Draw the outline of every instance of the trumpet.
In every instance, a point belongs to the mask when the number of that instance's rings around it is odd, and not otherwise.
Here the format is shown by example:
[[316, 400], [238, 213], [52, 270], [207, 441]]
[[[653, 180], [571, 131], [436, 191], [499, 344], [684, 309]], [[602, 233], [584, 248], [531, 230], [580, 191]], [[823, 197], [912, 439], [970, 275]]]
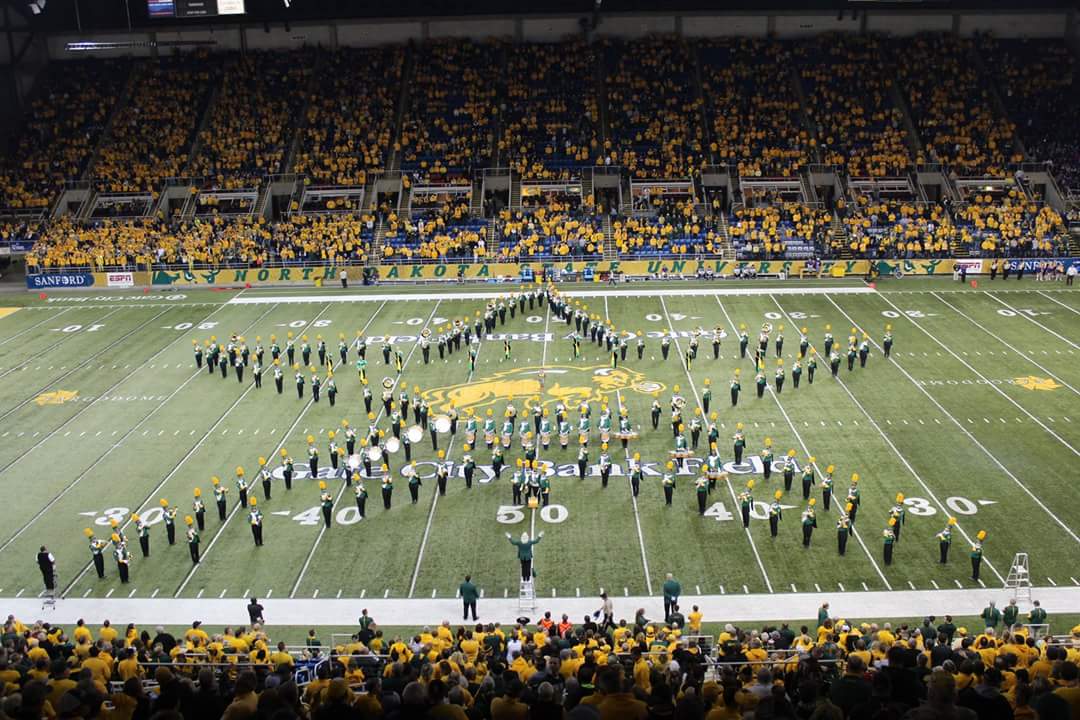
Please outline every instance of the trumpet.
[[414, 444], [420, 442], [423, 438], [423, 429], [419, 424], [415, 424], [406, 429], [405, 434], [409, 441]]
[[393, 454], [399, 451], [401, 446], [401, 443], [399, 439], [395, 437], [391, 437], [386, 441], [385, 446], [386, 452], [389, 454]]

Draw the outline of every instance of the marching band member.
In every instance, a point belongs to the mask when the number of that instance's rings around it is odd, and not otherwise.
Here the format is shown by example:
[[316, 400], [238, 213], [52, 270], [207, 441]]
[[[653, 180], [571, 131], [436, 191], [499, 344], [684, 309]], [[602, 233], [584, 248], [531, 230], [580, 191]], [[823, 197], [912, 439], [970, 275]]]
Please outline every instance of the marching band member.
[[205, 529], [205, 505], [201, 497], [201, 488], [195, 487], [193, 493], [193, 502], [192, 507], [197, 523], [198, 529], [201, 531]]
[[813, 384], [815, 372], [817, 368], [817, 354], [815, 350], [811, 355], [807, 362], [807, 372], [808, 384]]
[[987, 534], [985, 530], [980, 530], [976, 536], [976, 541], [972, 546], [970, 556], [972, 571], [971, 579], [978, 583], [980, 574], [983, 552], [983, 542]]
[[319, 453], [317, 448], [315, 445], [315, 439], [313, 435], [308, 435], [307, 438], [308, 445], [307, 452], [309, 460], [309, 469], [312, 480], [318, 477], [319, 463]]
[[893, 341], [893, 336], [891, 331], [892, 327], [890, 323], [885, 326], [885, 332], [882, 345], [883, 347], [883, 355], [886, 360], [890, 358]]
[[738, 499], [740, 506], [741, 517], [744, 529], [749, 528], [750, 519], [754, 501], [752, 494], [752, 490], [754, 486], [754, 480], [749, 480], [746, 484], [745, 489], [739, 494]]
[[745, 324], [740, 324], [739, 329], [739, 335], [740, 359], [746, 359], [749, 339]]
[[382, 497], [385, 510], [389, 510], [391, 506], [393, 487], [393, 478], [386, 464], [382, 464], [381, 471], [380, 484]]
[[586, 469], [588, 464], [588, 447], [583, 437], [579, 438], [580, 444], [577, 459], [579, 478], [582, 482], [585, 478]]
[[790, 492], [793, 483], [795, 468], [795, 449], [790, 449], [786, 455], [784, 462], [783, 471], [784, 486], [785, 492]]
[[539, 428], [541, 446], [546, 452], [549, 448], [551, 439], [551, 423], [549, 419], [549, 414], [546, 408], [542, 412], [542, 417]]
[[446, 491], [447, 482], [449, 475], [449, 465], [445, 460], [445, 450], [438, 450], [437, 455], [439, 459], [436, 471], [436, 477], [438, 493], [441, 496], [446, 496]]
[[415, 462], [406, 468], [408, 471], [408, 483], [411, 500], [411, 504], [416, 505], [418, 501], [418, 497], [419, 489], [422, 485], [422, 481], [418, 473], [415, 468]]
[[607, 487], [610, 476], [611, 462], [610, 456], [608, 453], [608, 447], [607, 443], [602, 443], [601, 448], [601, 453], [598, 460], [602, 484], [603, 489]]
[[248, 520], [251, 528], [255, 546], [260, 548], [263, 544], [263, 516], [261, 512], [257, 507], [257, 499], [253, 497], [249, 501], [250, 507]]
[[653, 399], [651, 407], [651, 421], [653, 430], [657, 430], [662, 408], [658, 398], [660, 392], [653, 391]]
[[512, 498], [512, 505], [519, 505], [523, 504], [523, 492], [525, 485], [525, 479], [524, 477], [523, 462], [519, 457], [516, 461], [516, 468], [511, 476]]
[[667, 461], [662, 478], [662, 485], [664, 493], [666, 506], [671, 506], [676, 482], [676, 477], [674, 473], [674, 465], [672, 461]]
[[782, 324], [777, 327], [777, 334], [774, 342], [776, 358], [781, 358], [783, 349], [784, 339], [783, 333], [784, 325]]
[[939, 543], [939, 564], [947, 564], [949, 551], [951, 546], [952, 538], [952, 529], [956, 522], [956, 517], [950, 517], [946, 525], [936, 536]]
[[283, 447], [280, 452], [282, 459], [282, 464], [283, 478], [285, 483], [286, 491], [291, 490], [292, 479], [294, 474], [294, 461]]
[[885, 566], [892, 565], [893, 551], [896, 538], [895, 533], [897, 522], [895, 518], [890, 518], [886, 527], [883, 531], [883, 556]]
[[272, 475], [266, 466], [267, 462], [265, 457], [259, 457], [258, 459], [260, 468], [259, 473], [265, 500], [269, 501], [271, 498], [271, 488]]
[[814, 464], [817, 459], [813, 456], [808, 456], [806, 464], [803, 469], [802, 476], [802, 483], [803, 499], [809, 499], [811, 490], [815, 482], [815, 475]]
[[214, 495], [220, 521], [224, 522], [227, 517], [226, 511], [227, 507], [227, 499], [226, 501], [227, 488], [222, 486], [218, 477], [214, 476], [211, 480]]
[[[703, 516], [706, 510], [708, 491], [708, 479], [702, 476], [697, 478], [695, 482], [696, 493], [698, 505], [699, 516]], [[665, 484], [665, 493], [667, 497], [667, 487]], [[670, 505], [670, 499], [668, 499], [666, 504]], [[665, 474], [665, 478], [669, 477], [669, 474]], [[671, 465], [670, 461], [668, 464]]]
[[326, 481], [319, 480], [320, 500], [320, 504], [324, 522], [325, 528], [329, 529], [331, 525], [332, 513], [334, 501], [333, 497], [327, 489]]
[[853, 533], [856, 520], [857, 512], [861, 503], [861, 494], [858, 486], [859, 476], [856, 472], [851, 475], [851, 484], [845, 499], [846, 505], [850, 506], [849, 514], [851, 527]]
[[834, 465], [827, 466], [821, 485], [823, 504], [826, 511], [830, 510], [833, 487], [834, 482], [833, 477], [833, 473], [835, 469]]
[[803, 547], [810, 547], [812, 532], [817, 526], [815, 507], [816, 500], [811, 498], [808, 503], [807, 507], [802, 514]]
[[730, 389], [731, 403], [732, 407], [737, 406], [738, 402], [739, 394], [741, 390], [741, 385], [739, 379], [740, 373], [740, 369], [735, 369], [734, 372], [733, 378], [730, 384]]
[[462, 458], [464, 480], [467, 489], [471, 489], [476, 466], [475, 461], [469, 453], [471, 447], [467, 442], [463, 447], [464, 454]]
[[801, 360], [797, 359], [793, 362], [792, 371], [793, 388], [798, 389], [803, 370]]
[[200, 537], [198, 529], [194, 526], [194, 522], [192, 516], [185, 516], [184, 520], [187, 526], [186, 537], [189, 547], [189, 554], [193, 564], [198, 564], [200, 559], [199, 548]]
[[117, 533], [113, 533], [112, 538], [114, 545], [114, 557], [116, 561], [119, 577], [122, 584], [127, 584], [129, 581], [129, 575], [130, 555], [128, 551], [126, 543], [121, 540], [121, 536]]
[[831, 356], [834, 343], [834, 338], [831, 332], [831, 324], [827, 324], [825, 327], [825, 331], [823, 342], [824, 352], [825, 356]]
[[764, 443], [764, 448], [761, 454], [761, 459], [763, 470], [763, 480], [767, 482], [771, 478], [772, 470], [772, 465], [774, 457], [771, 438], [766, 437]]
[[775, 389], [777, 394], [780, 394], [785, 380], [785, 370], [783, 366], [783, 359], [777, 359], [777, 367], [774, 376]]
[[864, 334], [862, 339], [858, 347], [858, 352], [860, 368], [865, 368], [867, 359], [869, 354], [869, 335]]
[[168, 501], [164, 498], [159, 501], [163, 509], [163, 518], [166, 530], [168, 543], [171, 546], [175, 544], [175, 521], [177, 513], [177, 509], [169, 505]]
[[782, 518], [782, 508], [780, 501], [783, 494], [779, 489], [774, 494], [774, 499], [770, 504], [768, 511], [771, 537], [775, 538], [778, 534], [778, 530], [779, 522]]
[[[837, 531], [838, 554], [842, 556], [845, 555], [847, 542], [850, 534], [850, 519], [847, 513], [842, 511], [838, 519], [836, 527]], [[847, 509], [850, 511], [850, 504]]]
[[743, 430], [744, 426], [742, 422], [738, 422], [736, 425], [736, 431], [733, 436], [733, 453], [736, 466], [742, 463], [743, 452], [746, 444], [745, 437]]
[[900, 541], [901, 530], [906, 518], [906, 511], [904, 505], [904, 496], [901, 492], [896, 495], [896, 503], [890, 508], [890, 519], [895, 521], [893, 528], [896, 543]]
[[103, 540], [97, 539], [94, 535], [92, 528], [87, 528], [83, 531], [89, 542], [89, 547], [96, 573], [99, 579], [104, 579], [104, 559], [103, 554], [108, 544]]
[[358, 511], [358, 515], [361, 520], [365, 518], [365, 512], [367, 496], [368, 494], [359, 473], [353, 473], [351, 477], [353, 485], [355, 500]]
[[243, 467], [238, 466], [235, 473], [238, 492], [238, 500], [241, 507], [245, 507], [247, 504], [247, 493], [249, 486], [246, 480]]
[[145, 558], [150, 556], [150, 526], [137, 514], [133, 513], [131, 518], [136, 524], [136, 533], [138, 537], [142, 555]]
[[691, 440], [691, 449], [695, 451], [698, 449], [699, 441], [702, 428], [702, 423], [700, 419], [701, 408], [695, 408], [695, 412], [694, 416], [691, 420], [690, 426]]
[[805, 358], [809, 347], [809, 341], [806, 327], [802, 327], [800, 331], [799, 356], [800, 359]]

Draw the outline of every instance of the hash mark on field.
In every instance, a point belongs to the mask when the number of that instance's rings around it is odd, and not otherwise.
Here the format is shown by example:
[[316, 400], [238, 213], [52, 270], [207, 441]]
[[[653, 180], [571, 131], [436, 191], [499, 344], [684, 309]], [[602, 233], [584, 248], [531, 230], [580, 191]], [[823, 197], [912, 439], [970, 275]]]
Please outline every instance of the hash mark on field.
[[1076, 581], [1078, 580], [1074, 577], [1070, 577], [1070, 580], [1074, 583], [1072, 584], [1080, 586], [1080, 581]]
[[1058, 585], [1057, 584], [1052, 578], [1048, 577], [1047, 576], [1047, 580], [1052, 586], [1056, 587]]
[[137, 589], [135, 588], [133, 588], [129, 594], [128, 598], [129, 597], [130, 598], [134, 597], [135, 594]]
[[868, 587], [866, 582], [864, 580], [861, 584], [864, 591], [868, 591]]
[[366, 589], [362, 589], [359, 597], [361, 598], [359, 599], [364, 599], [366, 595]]
[[820, 593], [821, 592], [820, 587], [817, 583], [814, 584], [815, 590], [815, 591]]
[[92, 589], [88, 588], [84, 593], [82, 597], [85, 598], [89, 596], [92, 591]]
[[386, 588], [384, 592], [384, 599], [389, 597], [389, 588]]
[[437, 597], [437, 589], [433, 589], [432, 591], [432, 595], [431, 596], [433, 599]]
[[841, 592], [846, 592], [845, 588], [844, 588], [843, 584], [838, 582], [838, 586]]
[[725, 595], [726, 594], [725, 589], [723, 585], [722, 585], [719, 587], [721, 595]]
[[743, 588], [744, 594], [750, 594], [746, 585], [743, 585]]
[[580, 588], [575, 588], [575, 595], [576, 597], [580, 597]]
[[936, 589], [940, 589], [939, 586], [936, 581], [932, 580], [931, 579], [931, 583], [935, 590]]
[[790, 586], [792, 590], [793, 593], [797, 593], [798, 592], [796, 587], [794, 583], [793, 582]]
[[958, 588], [962, 588], [963, 587], [961, 583], [958, 579], [954, 579], [954, 581], [956, 585]]
[[508, 589], [504, 588], [504, 598], [508, 597]]
[[[108, 592], [106, 593], [105, 598], [109, 598], [112, 596], [114, 592], [114, 588], [110, 588]], [[23, 591], [20, 591], [20, 595], [21, 593]]]
[[[627, 597], [629, 596], [628, 588], [624, 586], [624, 596]], [[554, 589], [553, 591], [553, 596], [554, 594]]]
[[150, 598], [155, 598], [158, 594], [160, 589], [159, 588], [155, 588], [152, 592]]
[[342, 594], [342, 589], [339, 589], [336, 595], [336, 598], [340, 598]]
[[984, 581], [980, 578], [978, 581], [980, 586], [983, 588], [987, 587], [986, 586]]
[[912, 590], [916, 590], [916, 588], [912, 581], [911, 582], [909, 579], [908, 584], [911, 589]]
[[482, 587], [479, 591], [479, 595], [480, 599], [483, 599], [484, 597], [484, 590]]
[[695, 588], [696, 594], [700, 595], [701, 593], [700, 587], [699, 585], [695, 585]]
[[315, 590], [314, 591], [312, 597], [314, 599], [318, 598], [319, 592], [319, 590], [317, 589]]
[[554, 588], [552, 588], [552, 597], [555, 598], [556, 596], [556, 589]]

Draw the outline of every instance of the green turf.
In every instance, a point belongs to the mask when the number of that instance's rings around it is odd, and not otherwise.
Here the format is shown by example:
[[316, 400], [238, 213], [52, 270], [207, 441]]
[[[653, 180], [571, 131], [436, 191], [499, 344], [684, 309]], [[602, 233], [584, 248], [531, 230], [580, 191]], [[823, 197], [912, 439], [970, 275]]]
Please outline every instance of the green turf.
[[[646, 284], [637, 298], [587, 298], [589, 310], [632, 332], [723, 327], [728, 335], [716, 361], [707, 336], [689, 373], [680, 360], [686, 337], [663, 362], [658, 340], [650, 338], [642, 363], [631, 346], [623, 382], [598, 390], [596, 370], [608, 367], [608, 354], [585, 342], [582, 360], [572, 361], [565, 327], [538, 307], [507, 323], [508, 333], [553, 333], [553, 341], [514, 340], [513, 362], [503, 362], [500, 341], [484, 344], [472, 379], [464, 351], [424, 366], [418, 349], [408, 359], [402, 382], [428, 390], [463, 384], [498, 390], [496, 381], [529, 379], [528, 368], [549, 368], [545, 400], [575, 397], [576, 387], [625, 405], [646, 432], [629, 449], [662, 466], [672, 446], [666, 407], [675, 384], [688, 399], [687, 422], [707, 378], [712, 384], [723, 460], [729, 461], [735, 422], [745, 423], [749, 455], [757, 455], [769, 436], [779, 457], [789, 448], [836, 467], [836, 493], [843, 494], [854, 471], [863, 477], [857, 537], [838, 558], [833, 527], [837, 505], [827, 512], [819, 505], [819, 528], [808, 550], [800, 543], [799, 515], [804, 506], [797, 477], [777, 539], [760, 518], [743, 531], [735, 497], [750, 476], [733, 474], [710, 498], [714, 516], [698, 517], [692, 476], [680, 476], [673, 507], [665, 507], [658, 476], [647, 477], [635, 507], [626, 475], [616, 475], [605, 490], [597, 478], [556, 477], [551, 496], [558, 508], [499, 523], [511, 502], [508, 468], [501, 483], [479, 483], [470, 491], [454, 479], [446, 497], [436, 497], [434, 480], [426, 481], [415, 507], [399, 477], [392, 510], [383, 511], [376, 481], [369, 482], [368, 518], [356, 523], [351, 493], [332, 479], [336, 520], [330, 529], [302, 522], [320, 494], [313, 481], [298, 481], [288, 494], [279, 482], [269, 503], [255, 490], [266, 519], [266, 546], [254, 549], [244, 513], [235, 510], [234, 469], [241, 464], [253, 479], [259, 455], [275, 461], [282, 446], [303, 464], [306, 435], [314, 434], [326, 465], [327, 433], [347, 418], [361, 433], [365, 427], [356, 372], [340, 369], [338, 407], [296, 400], [290, 372], [279, 398], [268, 373], [262, 389], [194, 371], [190, 341], [239, 332], [248, 338], [322, 333], [335, 355], [338, 332], [409, 335], [482, 308], [482, 301], [454, 297], [458, 288], [381, 289], [377, 292], [437, 293], [442, 299], [355, 303], [320, 302], [332, 289], [247, 291], [245, 297], [303, 295], [304, 303], [222, 305], [237, 292], [185, 291], [168, 296], [109, 293], [6, 296], [1, 304], [27, 307], [0, 320], [0, 473], [8, 488], [0, 547], [0, 595], [38, 586], [35, 549], [45, 542], [61, 560], [60, 581], [71, 597], [216, 597], [253, 593], [261, 597], [447, 597], [470, 571], [489, 597], [515, 593], [516, 561], [503, 533], [545, 530], [536, 558], [540, 597], [658, 592], [666, 572], [675, 572], [689, 594], [788, 592], [972, 587], [964, 537], [988, 531], [983, 581], [1000, 586], [1014, 552], [1029, 552], [1035, 584], [1071, 585], [1080, 580], [1080, 544], [1068, 533], [1080, 525], [1073, 457], [1080, 445], [1080, 413], [1077, 408], [1080, 295], [1026, 281], [993, 287], [994, 296], [941, 279], [883, 283], [880, 295], [658, 296]], [[186, 514], [196, 485], [209, 497], [212, 474], [230, 487], [230, 519], [222, 526], [209, 503], [201, 566], [193, 570], [182, 540], [169, 548], [162, 525], [153, 526], [151, 561], [141, 559], [132, 528], [132, 583], [121, 590], [111, 559], [105, 581], [86, 571], [85, 526], [107, 534], [107, 513], [147, 512], [166, 497]], [[785, 327], [784, 365], [790, 369], [803, 325], [817, 348], [828, 323], [842, 346], [853, 324], [880, 342], [886, 322], [894, 326], [894, 362], [885, 362], [875, 347], [867, 367], [832, 379], [822, 361], [815, 383], [755, 398], [751, 362], [739, 359], [734, 328], [745, 323], [753, 337], [764, 321]], [[881, 533], [896, 493], [907, 496], [907, 521], [891, 567], [883, 563]], [[951, 563], [939, 566], [934, 536], [951, 513], [960, 519]], [[659, 432], [649, 431], [650, 383], [659, 384], [664, 411]], [[391, 374], [375, 343], [369, 349], [372, 386]], [[539, 457], [560, 467], [573, 464], [577, 454], [554, 445]], [[744, 392], [733, 410], [726, 391], [735, 367], [742, 369]], [[765, 503], [783, 482], [776, 473], [768, 484], [756, 475], [755, 499]], [[60, 404], [37, 403], [39, 395], [76, 390], [80, 398]], [[434, 459], [427, 437], [414, 450], [417, 461]], [[457, 461], [463, 439], [441, 443]], [[613, 442], [612, 460], [625, 469], [623, 449]], [[522, 454], [517, 443], [505, 456], [510, 466]], [[484, 466], [491, 454], [482, 447], [472, 454]], [[1034, 390], [1014, 382], [1030, 375], [1037, 380]], [[501, 286], [468, 286], [462, 291], [495, 290]], [[591, 461], [600, 453], [594, 430]]]

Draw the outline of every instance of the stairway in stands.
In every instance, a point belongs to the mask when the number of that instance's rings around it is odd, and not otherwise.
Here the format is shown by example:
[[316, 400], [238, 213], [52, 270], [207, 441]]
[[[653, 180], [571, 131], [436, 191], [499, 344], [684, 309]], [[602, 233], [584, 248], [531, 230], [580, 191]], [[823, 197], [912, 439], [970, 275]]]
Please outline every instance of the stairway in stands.
[[840, 259], [848, 260], [854, 257], [849, 245], [849, 236], [843, 223], [840, 219], [837, 213], [833, 212], [829, 233], [831, 247], [840, 247], [839, 254]]
[[613, 235], [613, 225], [610, 213], [604, 213], [603, 218], [603, 230], [604, 234], [603, 257], [604, 260], [615, 260], [618, 258], [617, 247]]

